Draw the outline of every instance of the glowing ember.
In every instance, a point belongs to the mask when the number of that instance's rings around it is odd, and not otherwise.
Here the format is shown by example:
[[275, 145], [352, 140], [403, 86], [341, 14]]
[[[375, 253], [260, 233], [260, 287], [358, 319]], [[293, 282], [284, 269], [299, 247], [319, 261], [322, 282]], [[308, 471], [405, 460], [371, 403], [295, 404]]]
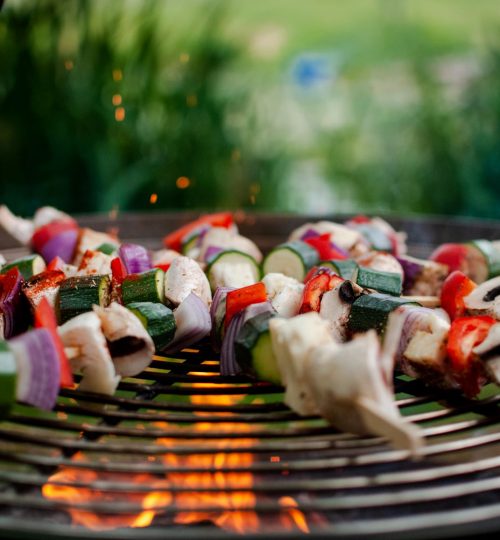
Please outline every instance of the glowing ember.
[[176, 180], [176, 184], [177, 188], [181, 189], [185, 189], [189, 187], [191, 182], [189, 178], [182, 176]]
[[158, 195], [156, 193], [152, 193], [149, 200], [150, 204], [154, 204], [156, 203], [158, 199]]
[[74, 62], [71, 60], [65, 60], [64, 65], [64, 66], [67, 71], [71, 71], [74, 67]]
[[112, 97], [112, 103], [114, 106], [118, 106], [122, 104], [122, 96], [119, 94], [114, 94]]
[[112, 76], [114, 81], [121, 81], [123, 77], [123, 74], [121, 70], [119, 69], [114, 69], [112, 72]]
[[115, 120], [118, 122], [122, 122], [125, 118], [126, 112], [125, 114], [125, 109], [122, 107], [117, 107], [115, 111]]

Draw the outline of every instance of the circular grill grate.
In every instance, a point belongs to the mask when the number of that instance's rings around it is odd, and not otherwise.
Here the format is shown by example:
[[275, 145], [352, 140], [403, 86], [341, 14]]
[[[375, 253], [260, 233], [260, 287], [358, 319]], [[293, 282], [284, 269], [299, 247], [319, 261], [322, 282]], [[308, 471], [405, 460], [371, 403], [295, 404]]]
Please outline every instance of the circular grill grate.
[[[351, 538], [363, 536], [377, 538], [454, 537], [500, 531], [500, 397], [490, 384], [475, 401], [468, 400], [456, 394], [431, 391], [418, 382], [398, 374], [395, 378], [396, 399], [402, 413], [423, 428], [427, 444], [421, 461], [410, 461], [404, 452], [391, 450], [381, 438], [359, 437], [337, 432], [320, 419], [298, 417], [283, 404], [281, 388], [239, 377], [219, 378], [217, 359], [208, 347], [165, 358], [156, 356], [151, 366], [136, 378], [123, 380], [115, 396], [108, 397], [71, 390], [62, 391], [55, 411], [44, 413], [20, 405], [0, 426], [0, 535], [21, 538], [163, 538], [216, 537], [224, 530], [233, 533], [244, 531], [250, 536], [290, 538], [307, 530], [318, 537]], [[164, 493], [164, 497], [147, 504], [154, 516], [149, 526], [138, 531], [119, 519], [142, 514], [145, 498], [153, 492]], [[117, 528], [98, 532], [70, 522], [76, 513], [94, 515], [98, 521], [115, 524]], [[77, 489], [79, 500], [56, 500], [41, 493], [49, 478], [53, 487]], [[212, 525], [223, 513], [226, 519]], [[99, 497], [85, 496], [91, 491]]]

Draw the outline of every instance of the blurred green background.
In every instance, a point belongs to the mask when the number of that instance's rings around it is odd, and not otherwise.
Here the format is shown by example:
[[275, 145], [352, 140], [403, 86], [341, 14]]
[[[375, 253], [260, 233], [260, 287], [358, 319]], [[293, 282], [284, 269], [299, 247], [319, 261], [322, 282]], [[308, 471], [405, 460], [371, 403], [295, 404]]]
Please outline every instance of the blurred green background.
[[500, 218], [500, 12], [498, 0], [225, 0], [106, 1], [100, 0], [6, 0], [0, 15], [0, 200], [18, 213], [29, 215], [40, 205], [51, 204], [70, 212], [159, 209], [248, 209], [321, 213], [351, 211], [448, 214]]

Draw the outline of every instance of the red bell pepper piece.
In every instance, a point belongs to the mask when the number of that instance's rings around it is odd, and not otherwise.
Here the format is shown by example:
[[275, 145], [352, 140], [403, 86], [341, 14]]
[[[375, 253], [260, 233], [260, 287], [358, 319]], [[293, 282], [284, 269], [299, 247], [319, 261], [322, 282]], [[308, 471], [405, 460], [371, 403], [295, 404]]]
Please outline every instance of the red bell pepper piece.
[[468, 252], [467, 248], [464, 244], [446, 243], [436, 248], [430, 257], [430, 260], [447, 265], [450, 273], [456, 270], [464, 270], [467, 266], [466, 260]]
[[466, 395], [473, 397], [479, 392], [483, 377], [483, 368], [481, 363], [472, 350], [485, 339], [490, 329], [497, 321], [493, 318], [489, 316], [474, 316], [470, 317], [461, 317], [454, 320], [451, 325], [446, 348], [447, 353], [451, 363], [451, 368], [456, 380], [460, 384]]
[[78, 225], [75, 220], [68, 218], [61, 219], [51, 222], [37, 229], [32, 236], [31, 243], [34, 251], [39, 252], [50, 239], [61, 233], [71, 229], [77, 229]]
[[181, 251], [182, 240], [191, 232], [195, 229], [204, 225], [210, 225], [208, 226], [229, 228], [233, 223], [233, 215], [229, 212], [221, 212], [219, 213], [207, 214], [175, 230], [164, 237], [163, 242], [166, 247], [177, 251]]
[[265, 285], [261, 282], [231, 291], [227, 293], [226, 300], [225, 327], [227, 327], [234, 315], [235, 315], [250, 305], [267, 301], [267, 295]]
[[347, 221], [347, 224], [353, 223], [354, 224], [359, 224], [370, 223], [372, 219], [364, 215], [357, 215]]
[[299, 309], [299, 313], [306, 313], [312, 311], [319, 311], [322, 297], [324, 293], [332, 289], [344, 280], [331, 269], [323, 267], [319, 267], [314, 269], [308, 273], [309, 278], [305, 283], [305, 287], [303, 292], [301, 305]]
[[57, 330], [57, 323], [55, 313], [47, 298], [42, 298], [34, 312], [34, 326], [37, 328], [46, 328], [50, 333], [53, 339], [59, 357], [60, 365], [60, 387], [72, 387], [74, 383], [71, 367], [62, 342]]
[[164, 271], [165, 273], [168, 270], [171, 265], [171, 263], [167, 263], [163, 264], [156, 264], [155, 263], [154, 268], [158, 268]]
[[63, 270], [64, 267], [66, 263], [65, 263], [63, 259], [58, 256], [55, 256], [49, 263], [46, 268], [46, 270]]
[[464, 298], [476, 288], [476, 283], [466, 276], [463, 272], [456, 270], [449, 275], [444, 282], [441, 292], [440, 299], [442, 308], [446, 311], [452, 320], [465, 315], [465, 309]]
[[114, 281], [120, 285], [128, 274], [128, 273], [124, 264], [120, 257], [115, 257], [117, 258], [112, 259], [111, 264], [112, 276]]
[[303, 241], [307, 243], [317, 251], [320, 258], [323, 261], [332, 259], [336, 259], [340, 260], [348, 257], [333, 247], [331, 242], [329, 232], [321, 235], [304, 239]]

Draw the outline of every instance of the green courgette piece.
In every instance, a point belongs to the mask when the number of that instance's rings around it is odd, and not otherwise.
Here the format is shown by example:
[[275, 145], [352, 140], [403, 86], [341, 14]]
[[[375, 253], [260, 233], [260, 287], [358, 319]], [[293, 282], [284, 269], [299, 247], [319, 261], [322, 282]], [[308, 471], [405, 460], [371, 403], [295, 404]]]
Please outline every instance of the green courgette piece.
[[329, 260], [320, 262], [319, 266], [323, 266], [331, 268], [342, 278], [348, 280], [355, 282], [358, 268], [358, 264], [354, 260], [350, 259], [346, 259], [344, 260]]
[[16, 398], [17, 366], [15, 357], [6, 341], [0, 341], [0, 418], [7, 416]]
[[92, 310], [93, 305], [97, 305], [103, 307], [109, 305], [110, 298], [111, 280], [108, 275], [91, 275], [89, 276], [76, 276], [68, 278], [61, 283], [57, 301], [59, 321], [61, 325], [68, 320], [82, 313]]
[[96, 252], [97, 251], [101, 252], [107, 255], [112, 255], [116, 253], [118, 249], [118, 246], [114, 244], [107, 242], [105, 242], [96, 248]]
[[480, 251], [484, 256], [486, 260], [488, 269], [488, 279], [490, 279], [499, 275], [500, 275], [500, 249], [495, 246], [499, 245], [487, 240], [481, 239], [479, 240], [475, 240], [469, 243]]
[[357, 298], [352, 305], [348, 323], [348, 328], [352, 333], [359, 332], [364, 332], [373, 329], [380, 333], [384, 332], [386, 324], [389, 314], [400, 306], [406, 304], [412, 304], [419, 305], [418, 303], [409, 301], [403, 298], [393, 296], [379, 293], [365, 294]]
[[235, 351], [237, 361], [244, 373], [263, 381], [268, 381], [277, 385], [282, 385], [281, 378], [276, 359], [272, 349], [271, 338], [269, 328], [269, 321], [276, 315], [272, 313], [262, 313], [245, 322], [238, 334], [235, 341]]
[[176, 323], [173, 311], [163, 304], [159, 303], [145, 302], [131, 302], [126, 307], [137, 316], [153, 340], [157, 351], [161, 351], [166, 348], [173, 338], [176, 330]]
[[358, 232], [362, 234], [365, 239], [371, 244], [372, 249], [377, 251], [392, 252], [393, 248], [391, 240], [383, 231], [376, 227], [368, 223], [364, 224], [357, 224], [355, 228]]
[[41, 256], [37, 254], [33, 254], [18, 259], [4, 265], [1, 269], [0, 274], [4, 274], [12, 268], [17, 267], [19, 271], [26, 281], [34, 275], [38, 274], [46, 269], [46, 265], [45, 262]]
[[280, 273], [296, 279], [299, 281], [303, 281], [309, 270], [320, 261], [317, 251], [312, 247], [303, 241], [297, 240], [279, 245], [272, 250], [265, 258], [263, 262], [263, 274], [274, 273]]
[[164, 271], [158, 268], [154, 268], [138, 274], [132, 274], [127, 276], [122, 283], [122, 298], [125, 305], [134, 302], [142, 302], [163, 303], [164, 299]]
[[213, 291], [216, 287], [214, 272], [217, 267], [222, 264], [226, 264], [243, 265], [247, 266], [252, 275], [255, 283], [260, 280], [260, 269], [259, 265], [251, 255], [240, 251], [231, 249], [220, 252], [214, 255], [209, 261], [205, 271]]
[[402, 277], [400, 274], [381, 271], [364, 267], [359, 267], [356, 279], [356, 283], [361, 287], [375, 290], [379, 292], [389, 294], [395, 296], [400, 296], [402, 291]]

